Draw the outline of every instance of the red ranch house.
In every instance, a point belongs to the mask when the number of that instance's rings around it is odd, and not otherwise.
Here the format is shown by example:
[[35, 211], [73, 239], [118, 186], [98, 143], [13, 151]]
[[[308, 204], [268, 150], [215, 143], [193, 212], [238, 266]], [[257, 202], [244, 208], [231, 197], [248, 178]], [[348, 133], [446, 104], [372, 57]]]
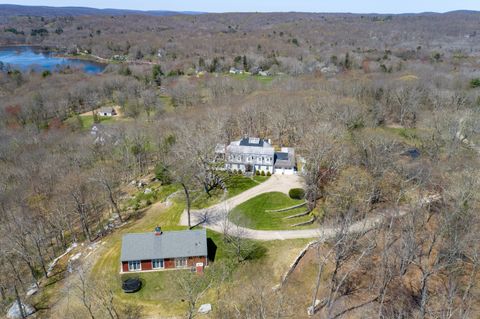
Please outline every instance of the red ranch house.
[[208, 262], [207, 255], [207, 238], [205, 229], [163, 232], [158, 226], [153, 233], [135, 233], [125, 234], [122, 239], [121, 264], [121, 273], [152, 271], [159, 271], [167, 269], [177, 269], [194, 268], [198, 271], [202, 271]]

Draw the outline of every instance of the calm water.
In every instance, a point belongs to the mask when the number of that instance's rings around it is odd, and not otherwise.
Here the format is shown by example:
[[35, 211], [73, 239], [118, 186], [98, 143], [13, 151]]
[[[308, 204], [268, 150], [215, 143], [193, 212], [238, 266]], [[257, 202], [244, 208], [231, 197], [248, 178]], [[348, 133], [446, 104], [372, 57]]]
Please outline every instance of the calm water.
[[97, 74], [102, 72], [106, 66], [106, 65], [93, 62], [76, 59], [57, 57], [52, 54], [41, 52], [32, 47], [24, 46], [19, 47], [0, 47], [0, 62], [2, 62], [5, 67], [10, 66], [11, 68], [18, 69], [25, 71], [31, 70], [40, 71], [48, 70], [53, 72], [66, 67], [69, 67], [82, 70], [87, 73], [93, 74]]

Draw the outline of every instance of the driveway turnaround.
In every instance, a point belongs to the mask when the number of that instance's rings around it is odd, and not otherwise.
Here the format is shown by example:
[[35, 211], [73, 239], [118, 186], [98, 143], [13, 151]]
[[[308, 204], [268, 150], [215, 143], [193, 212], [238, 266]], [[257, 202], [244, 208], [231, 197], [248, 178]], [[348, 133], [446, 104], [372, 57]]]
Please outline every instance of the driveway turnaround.
[[[316, 238], [322, 240], [328, 239], [336, 235], [339, 230], [338, 226], [327, 226], [323, 225], [313, 229], [289, 230], [257, 230], [241, 227], [229, 221], [228, 216], [228, 212], [240, 204], [252, 198], [264, 193], [273, 192], [281, 192], [287, 194], [291, 188], [300, 188], [304, 186], [300, 177], [295, 175], [272, 175], [268, 180], [236, 196], [205, 209], [191, 211], [191, 225], [197, 225], [197, 224], [220, 233], [227, 233], [233, 236], [258, 240], [279, 240], [309, 238]], [[386, 215], [391, 216], [402, 216], [406, 214], [407, 210], [402, 209], [397, 211], [386, 210], [373, 217], [370, 217], [352, 224], [349, 228], [349, 232], [361, 232], [371, 229], [381, 222]], [[180, 220], [180, 224], [184, 226], [188, 226], [188, 219], [187, 212], [184, 211]]]

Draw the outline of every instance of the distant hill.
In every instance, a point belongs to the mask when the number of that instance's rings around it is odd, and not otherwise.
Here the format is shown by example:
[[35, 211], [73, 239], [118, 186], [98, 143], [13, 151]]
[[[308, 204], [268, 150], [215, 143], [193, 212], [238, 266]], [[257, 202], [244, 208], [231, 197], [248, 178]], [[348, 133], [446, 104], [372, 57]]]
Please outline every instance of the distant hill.
[[93, 15], [97, 16], [104, 15], [140, 15], [161, 16], [184, 15], [192, 15], [201, 14], [204, 12], [199, 12], [187, 11], [183, 12], [155, 10], [153, 11], [129, 10], [123, 9], [100, 9], [85, 7], [60, 7], [38, 6], [28, 6], [5, 4], [0, 4], [0, 16], [43, 16], [47, 17], [64, 16], [78, 16]]

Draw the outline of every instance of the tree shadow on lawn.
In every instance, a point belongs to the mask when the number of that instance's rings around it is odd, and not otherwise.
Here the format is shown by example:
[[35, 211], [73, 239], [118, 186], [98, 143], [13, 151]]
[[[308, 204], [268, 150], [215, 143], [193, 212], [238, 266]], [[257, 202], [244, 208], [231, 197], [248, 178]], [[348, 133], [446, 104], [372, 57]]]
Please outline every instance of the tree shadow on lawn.
[[66, 269], [61, 269], [54, 273], [55, 274], [50, 275], [45, 284], [44, 287], [47, 287], [55, 284], [61, 281], [65, 278], [66, 273]]

